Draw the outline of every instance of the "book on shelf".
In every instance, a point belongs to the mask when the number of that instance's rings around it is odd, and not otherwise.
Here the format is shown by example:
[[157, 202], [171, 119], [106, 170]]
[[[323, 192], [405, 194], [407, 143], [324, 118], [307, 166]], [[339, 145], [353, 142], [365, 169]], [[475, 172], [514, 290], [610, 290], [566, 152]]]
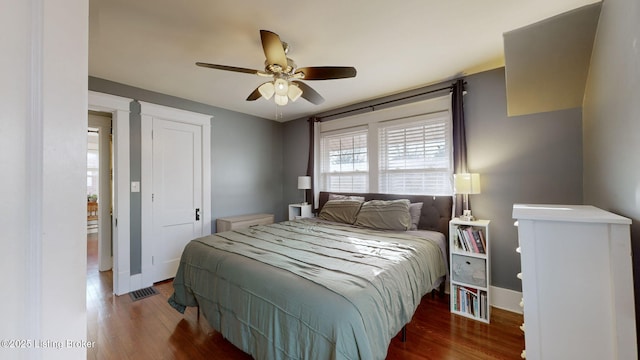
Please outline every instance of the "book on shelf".
[[483, 254], [486, 253], [486, 241], [484, 238], [484, 232], [480, 229], [476, 229], [470, 226], [458, 226], [456, 230], [456, 247], [468, 252], [477, 253]]
[[474, 230], [472, 233], [474, 240], [475, 243], [479, 253], [485, 253], [485, 248], [481, 240], [481, 231], [477, 230]]
[[456, 233], [454, 237], [454, 244], [455, 248], [460, 249], [464, 249], [464, 244], [463, 246], [462, 240], [459, 233], [456, 228]]
[[479, 249], [476, 244], [474, 237], [473, 232], [474, 231], [472, 227], [466, 227], [465, 230], [466, 235], [469, 242], [471, 246], [470, 247], [472, 250], [472, 252], [479, 253], [480, 253]]
[[480, 293], [480, 317], [486, 319], [487, 317], [487, 293], [483, 291], [483, 292]]
[[486, 254], [487, 248], [486, 241], [483, 230], [482, 232], [481, 230], [478, 231], [480, 238], [481, 242], [485, 251]]
[[459, 227], [455, 229], [457, 234], [456, 239], [458, 244], [460, 245], [459, 248], [465, 251], [470, 251], [468, 247], [468, 245], [465, 239], [465, 237], [461, 227]]
[[488, 306], [487, 301], [487, 295], [486, 291], [481, 290], [460, 285], [454, 285], [455, 287], [452, 293], [453, 299], [453, 306], [454, 310], [477, 317], [485, 319], [487, 318], [487, 310]]

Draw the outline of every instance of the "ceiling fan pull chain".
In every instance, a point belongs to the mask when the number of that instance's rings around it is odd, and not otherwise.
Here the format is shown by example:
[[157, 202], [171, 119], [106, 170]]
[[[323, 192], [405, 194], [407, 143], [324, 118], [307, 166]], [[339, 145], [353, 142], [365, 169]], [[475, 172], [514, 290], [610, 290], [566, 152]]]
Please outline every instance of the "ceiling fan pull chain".
[[281, 106], [277, 105], [279, 104], [274, 103], [275, 107], [275, 120], [278, 120], [283, 118], [283, 114], [282, 111]]

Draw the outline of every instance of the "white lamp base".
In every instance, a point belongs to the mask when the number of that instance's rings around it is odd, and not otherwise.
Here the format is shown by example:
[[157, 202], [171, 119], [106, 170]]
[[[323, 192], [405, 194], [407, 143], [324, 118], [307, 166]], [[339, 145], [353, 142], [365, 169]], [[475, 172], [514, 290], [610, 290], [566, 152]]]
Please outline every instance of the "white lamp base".
[[474, 221], [475, 219], [471, 214], [471, 210], [463, 210], [463, 214], [460, 217], [461, 220], [466, 221]]

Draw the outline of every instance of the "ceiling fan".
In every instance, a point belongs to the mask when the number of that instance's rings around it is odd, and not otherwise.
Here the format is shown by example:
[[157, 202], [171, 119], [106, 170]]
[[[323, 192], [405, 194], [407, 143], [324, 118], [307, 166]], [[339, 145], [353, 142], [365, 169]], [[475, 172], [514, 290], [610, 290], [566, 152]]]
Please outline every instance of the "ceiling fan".
[[262, 46], [266, 57], [264, 71], [230, 66], [196, 62], [198, 66], [216, 69], [257, 75], [273, 79], [262, 84], [247, 97], [246, 101], [254, 101], [262, 97], [269, 100], [273, 95], [275, 103], [282, 106], [287, 104], [289, 100], [294, 101], [301, 97], [316, 105], [321, 104], [325, 100], [320, 94], [300, 80], [324, 80], [356, 77], [356, 69], [352, 67], [328, 66], [298, 68], [293, 60], [287, 57], [289, 47], [287, 43], [281, 41], [279, 35], [267, 30], [260, 30]]

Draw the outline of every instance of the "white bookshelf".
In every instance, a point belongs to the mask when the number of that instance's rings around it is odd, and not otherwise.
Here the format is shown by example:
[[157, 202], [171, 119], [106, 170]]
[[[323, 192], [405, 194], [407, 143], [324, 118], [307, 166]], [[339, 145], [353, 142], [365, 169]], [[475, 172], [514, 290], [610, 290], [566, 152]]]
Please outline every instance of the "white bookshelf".
[[453, 313], [486, 323], [490, 323], [490, 243], [489, 220], [465, 221], [455, 217], [449, 222], [450, 276], [450, 309]]

